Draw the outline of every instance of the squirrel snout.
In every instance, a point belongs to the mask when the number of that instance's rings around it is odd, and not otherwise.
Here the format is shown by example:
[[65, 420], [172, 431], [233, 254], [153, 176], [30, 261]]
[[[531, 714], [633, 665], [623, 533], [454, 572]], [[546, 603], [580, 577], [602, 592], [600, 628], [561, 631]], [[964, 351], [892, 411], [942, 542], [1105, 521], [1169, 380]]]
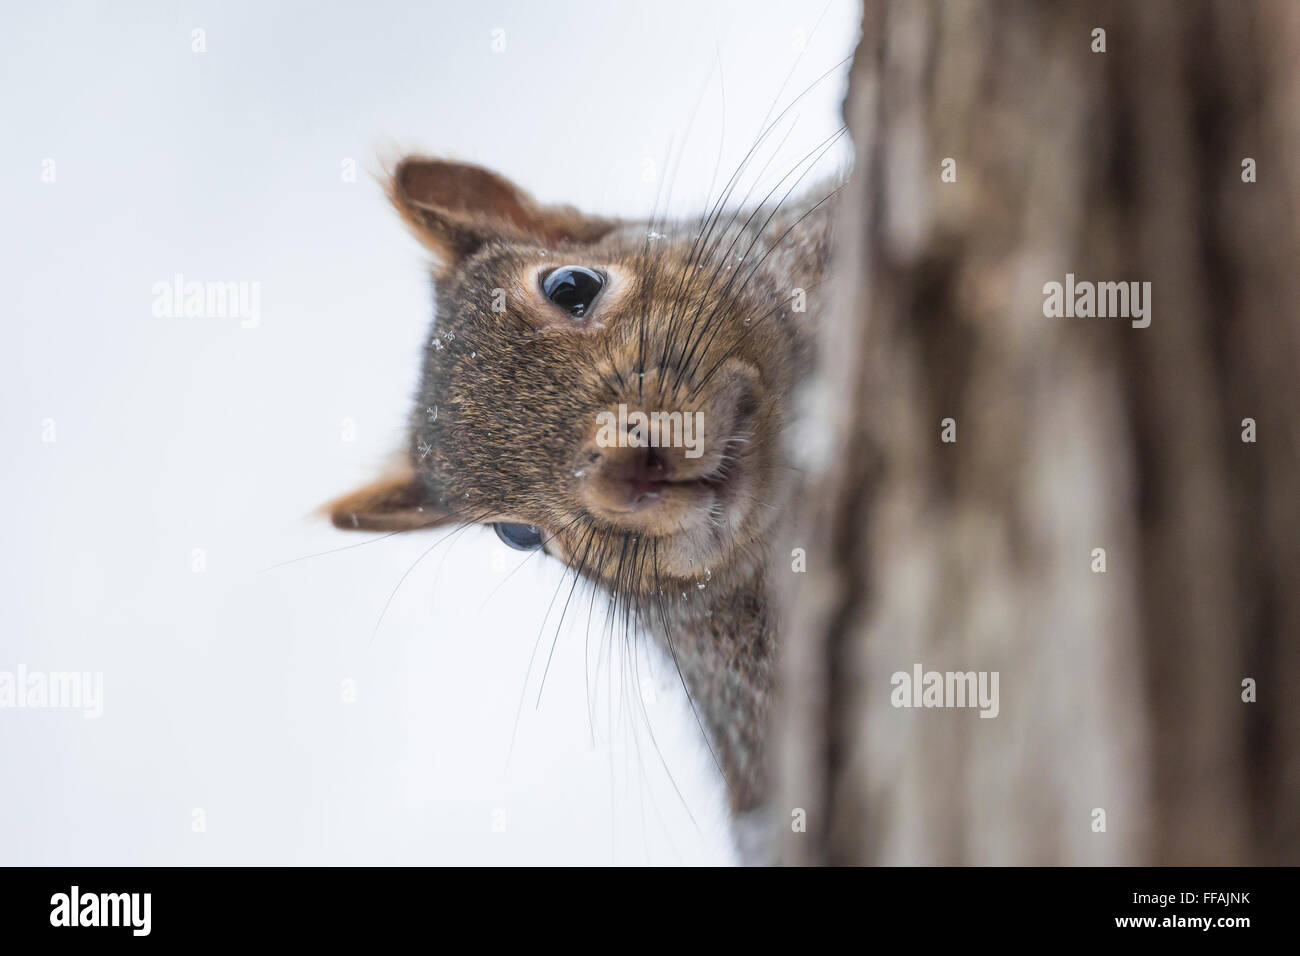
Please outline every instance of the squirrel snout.
[[623, 514], [653, 507], [670, 492], [671, 485], [688, 483], [694, 479], [696, 469], [690, 459], [686, 459], [682, 448], [633, 445], [605, 447], [591, 442], [584, 451], [583, 464], [574, 474], [580, 476], [582, 496], [590, 509], [605, 516]]
[[718, 456], [710, 453], [711, 444], [706, 435], [708, 419], [704, 411], [646, 412], [621, 404], [615, 409], [598, 413], [594, 431], [580, 449], [575, 471], [584, 505], [595, 514], [622, 523], [644, 512], [647, 521], [633, 520], [633, 524], [649, 526], [651, 513], [670, 520], [683, 508], [694, 504], [714, 486], [719, 485]]
[[680, 530], [696, 519], [706, 519], [710, 509], [724, 499], [740, 476], [743, 447], [750, 437], [756, 402], [747, 377], [730, 377], [698, 407], [684, 410], [648, 410], [624, 404], [597, 413], [593, 426], [579, 449], [573, 473], [581, 501], [591, 513], [616, 524], [663, 533]]

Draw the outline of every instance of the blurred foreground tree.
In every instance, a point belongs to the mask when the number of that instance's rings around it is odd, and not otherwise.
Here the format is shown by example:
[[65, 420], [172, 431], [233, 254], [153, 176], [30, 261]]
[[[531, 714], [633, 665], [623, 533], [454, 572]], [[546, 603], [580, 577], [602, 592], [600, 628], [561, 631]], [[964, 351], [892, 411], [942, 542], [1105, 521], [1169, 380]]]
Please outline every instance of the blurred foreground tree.
[[[1300, 70], [1300, 5], [1286, 0], [1088, 4], [867, 0], [845, 111], [857, 158], [838, 226], [833, 303], [802, 432], [825, 447], [808, 460], [810, 492], [793, 521], [784, 563], [782, 695], [778, 724], [778, 858], [795, 863], [1300, 863]], [[999, 672], [999, 712], [893, 707], [891, 674], [923, 670]], [[1146, 318], [1047, 316], [1045, 285], [1074, 282], [1150, 282]], [[807, 574], [790, 574], [791, 547], [807, 549]]]

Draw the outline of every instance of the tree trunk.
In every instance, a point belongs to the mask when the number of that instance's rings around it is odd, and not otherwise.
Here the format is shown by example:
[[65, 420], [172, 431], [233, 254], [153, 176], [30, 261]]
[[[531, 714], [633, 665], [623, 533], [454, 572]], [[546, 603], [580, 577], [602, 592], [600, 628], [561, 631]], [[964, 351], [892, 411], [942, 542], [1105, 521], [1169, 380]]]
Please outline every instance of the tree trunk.
[[[777, 791], [779, 857], [793, 863], [1300, 864], [1300, 338], [1299, 325], [1300, 3], [1231, 0], [1088, 4], [867, 0], [845, 110], [857, 161], [838, 219], [833, 300], [801, 435], [827, 451], [806, 461], [811, 491], [793, 520], [775, 579], [784, 581]], [[895, 674], [923, 671], [998, 673], [998, 715], [982, 720], [977, 709], [897, 706]], [[1045, 284], [1149, 281], [1148, 319], [1051, 314]], [[790, 573], [790, 548], [806, 548], [808, 573]]]

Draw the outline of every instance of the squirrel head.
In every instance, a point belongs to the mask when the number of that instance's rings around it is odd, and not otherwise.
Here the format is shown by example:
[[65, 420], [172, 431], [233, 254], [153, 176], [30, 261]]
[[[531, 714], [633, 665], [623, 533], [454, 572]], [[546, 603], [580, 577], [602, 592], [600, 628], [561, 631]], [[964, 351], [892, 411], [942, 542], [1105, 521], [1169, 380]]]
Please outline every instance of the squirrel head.
[[431, 253], [437, 304], [401, 468], [327, 506], [335, 525], [344, 529], [399, 530], [468, 522], [492, 524], [516, 548], [541, 547], [620, 595], [643, 597], [711, 575], [743, 579], [757, 570], [786, 472], [777, 438], [807, 346], [796, 301], [819, 276], [824, 241], [803, 238], [777, 251], [775, 228], [790, 220], [739, 214], [718, 207], [696, 221], [629, 222], [584, 215], [573, 208], [542, 205], [509, 181], [478, 166], [416, 156], [399, 162], [387, 183], [392, 204]]

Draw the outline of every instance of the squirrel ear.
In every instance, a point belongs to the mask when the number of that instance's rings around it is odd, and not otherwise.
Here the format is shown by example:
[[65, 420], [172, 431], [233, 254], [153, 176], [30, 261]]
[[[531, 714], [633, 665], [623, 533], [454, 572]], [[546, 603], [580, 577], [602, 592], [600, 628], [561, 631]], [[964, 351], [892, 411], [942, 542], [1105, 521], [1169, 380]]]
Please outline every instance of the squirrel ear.
[[542, 206], [509, 181], [483, 167], [416, 156], [401, 159], [388, 182], [388, 195], [396, 208], [436, 255], [436, 277], [445, 278], [466, 258], [492, 239], [531, 240], [551, 244], [595, 242], [618, 224], [614, 221], [585, 216], [571, 206]]
[[444, 510], [425, 503], [425, 491], [410, 464], [405, 464], [388, 471], [376, 480], [323, 506], [322, 512], [328, 514], [336, 527], [347, 530], [388, 531], [412, 530], [436, 527], [450, 522], [451, 518]]

